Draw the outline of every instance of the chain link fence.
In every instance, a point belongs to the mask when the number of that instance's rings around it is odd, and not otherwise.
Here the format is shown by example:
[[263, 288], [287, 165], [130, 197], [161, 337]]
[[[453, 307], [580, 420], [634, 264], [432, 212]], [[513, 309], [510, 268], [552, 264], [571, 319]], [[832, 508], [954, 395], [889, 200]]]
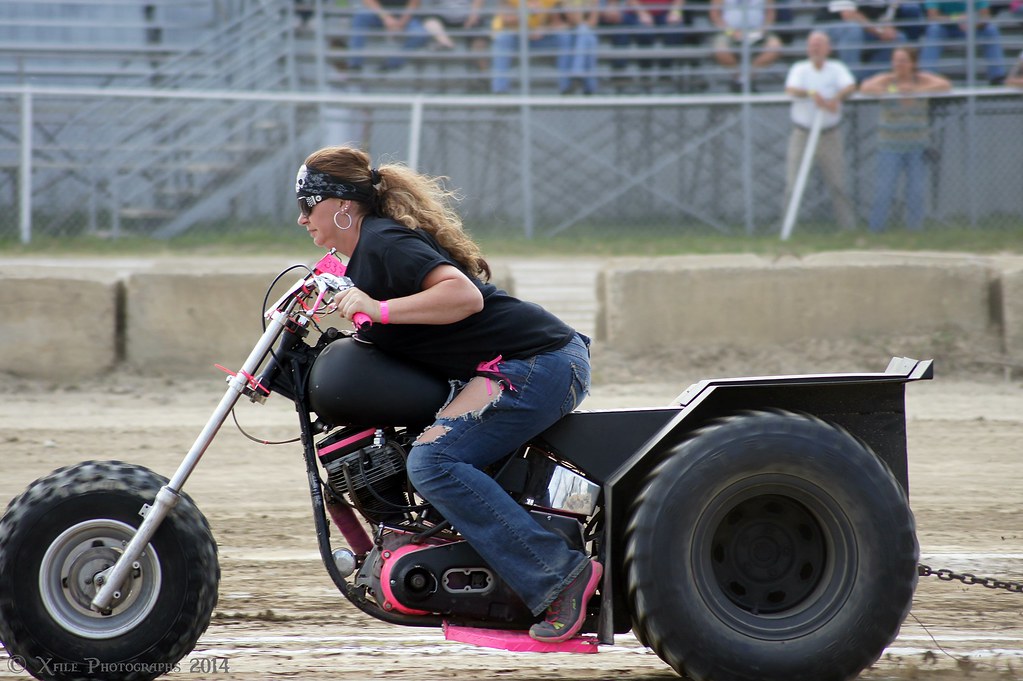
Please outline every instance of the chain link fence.
[[[235, 233], [293, 223], [293, 172], [310, 151], [325, 144], [353, 142], [366, 148], [378, 162], [403, 161], [431, 174], [446, 175], [464, 197], [460, 210], [474, 232], [543, 237], [566, 232], [582, 235], [626, 228], [656, 235], [714, 231], [723, 234], [768, 234], [779, 230], [785, 207], [787, 146], [792, 126], [785, 96], [603, 98], [569, 101], [559, 98], [387, 98], [147, 91], [112, 93], [82, 90], [66, 92], [0, 89], [5, 142], [0, 148], [0, 240], [85, 234], [171, 236], [206, 228]], [[1023, 211], [1023, 135], [1019, 134], [1023, 97], [1012, 93], [953, 93], [929, 98], [930, 143], [923, 156], [925, 180], [921, 196], [925, 230], [943, 225], [990, 228], [1018, 225]], [[840, 131], [845, 143], [846, 190], [864, 229], [878, 195], [878, 128], [880, 101], [858, 96], [846, 104]], [[817, 172], [811, 171], [794, 231], [837, 229], [833, 198]], [[888, 229], [903, 228], [903, 190], [894, 192]], [[129, 124], [138, 119], [151, 122], [140, 128]]]
[[[688, 2], [679, 26], [653, 26], [643, 42], [636, 27], [614, 25], [604, 13], [595, 25], [597, 57], [580, 74], [597, 78], [596, 96], [560, 96], [556, 51], [532, 49], [521, 32], [511, 66], [512, 94], [487, 95], [495, 72], [490, 27], [497, 0], [482, 2], [482, 18], [472, 26], [448, 27], [456, 47], [436, 50], [430, 35], [413, 46], [378, 27], [356, 25], [361, 3], [329, 0], [152, 0], [125, 14], [126, 0], [77, 1], [80, 17], [56, 0], [7, 1], [0, 10], [0, 163], [0, 242], [87, 234], [165, 238], [210, 229], [229, 234], [293, 224], [293, 171], [310, 151], [326, 144], [353, 143], [366, 148], [378, 162], [402, 161], [431, 174], [446, 175], [465, 197], [460, 210], [474, 232], [542, 237], [566, 233], [593, 236], [626, 228], [656, 235], [701, 232], [739, 235], [780, 233], [786, 206], [790, 100], [781, 93], [789, 63], [805, 56], [805, 38], [829, 5], [791, 0], [775, 4], [779, 58], [733, 88], [735, 74], [748, 72], [759, 51], [750, 45], [738, 50], [738, 66], [722, 66], [710, 46], [718, 31], [707, 3]], [[928, 144], [906, 178], [880, 163], [879, 118], [889, 100], [858, 96], [846, 103], [840, 130], [844, 146], [842, 195], [853, 205], [858, 229], [866, 229], [879, 204], [889, 207], [886, 228], [959, 226], [987, 229], [1019, 225], [1023, 210], [1023, 135], [1019, 135], [1023, 90], [984, 86], [983, 38], [946, 41], [939, 65], [958, 87], [927, 99]], [[817, 170], [810, 172], [796, 215], [794, 233], [838, 229], [832, 195]], [[1019, 20], [1006, 7], [994, 17], [1006, 52], [1023, 43]], [[862, 49], [853, 67], [885, 68], [876, 43], [844, 43]], [[927, 24], [920, 18], [895, 17], [892, 24], [907, 34]], [[409, 16], [423, 25], [436, 8], [425, 2]], [[983, 19], [968, 0], [970, 23]], [[86, 30], [114, 20], [108, 31]], [[603, 0], [602, 12], [618, 5]]]

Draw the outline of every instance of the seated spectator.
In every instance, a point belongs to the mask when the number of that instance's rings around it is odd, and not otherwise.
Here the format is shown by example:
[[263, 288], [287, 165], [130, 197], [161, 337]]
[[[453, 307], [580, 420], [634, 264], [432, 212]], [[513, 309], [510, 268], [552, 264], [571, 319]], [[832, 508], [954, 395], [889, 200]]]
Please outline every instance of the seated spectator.
[[[559, 77], [559, 90], [567, 90], [571, 84], [570, 76], [572, 37], [566, 30], [562, 16], [557, 10], [559, 0], [526, 0], [527, 16], [528, 44], [530, 50], [555, 50]], [[503, 6], [495, 16], [492, 22], [493, 35], [492, 42], [492, 63], [493, 75], [491, 89], [494, 94], [510, 93], [511, 83], [510, 76], [513, 60], [519, 51], [519, 5], [522, 0], [502, 0]]]
[[[423, 7], [423, 26], [433, 38], [438, 48], [450, 50], [455, 48], [455, 43], [447, 33], [448, 29], [462, 29], [467, 30], [480, 26], [483, 0], [425, 0]], [[482, 49], [482, 38], [473, 37], [471, 41], [471, 48], [475, 50]]]
[[[907, 24], [898, 29], [895, 24], [922, 20], [923, 13], [916, 3], [902, 3], [897, 0], [830, 0], [822, 20], [830, 25], [828, 31], [834, 45], [837, 56], [853, 70], [858, 79], [863, 79], [884, 69], [883, 64], [890, 62], [893, 48], [910, 40], [914, 40], [925, 30], [917, 24]], [[875, 65], [865, 67], [866, 63]]]
[[[929, 22], [923, 39], [923, 46], [920, 57], [921, 68], [936, 71], [945, 43], [952, 40], [965, 40], [969, 26], [969, 19], [966, 15], [968, 4], [960, 0], [927, 0], [925, 5]], [[982, 50], [986, 64], [988, 81], [993, 85], [997, 85], [1005, 81], [1006, 71], [999, 30], [995, 24], [990, 21], [990, 11], [987, 0], [975, 0], [972, 5], [976, 11], [975, 25], [977, 45]]]
[[1006, 81], [1006, 84], [1013, 87], [1023, 88], [1023, 52], [1021, 52]]
[[[602, 0], [600, 5], [599, 24], [603, 35], [607, 36], [609, 40], [615, 47], [626, 48], [631, 40], [631, 34], [621, 29], [625, 25], [625, 17], [626, 13], [623, 7], [624, 0]], [[614, 73], [613, 78], [618, 78], [626, 66], [627, 60], [623, 58], [615, 58], [609, 60]]]
[[877, 150], [876, 186], [869, 225], [872, 232], [882, 232], [886, 226], [900, 176], [905, 176], [904, 208], [906, 228], [915, 231], [921, 229], [925, 213], [926, 150], [930, 143], [929, 104], [926, 94], [949, 91], [952, 85], [945, 77], [917, 69], [917, 56], [915, 50], [897, 47], [892, 54], [892, 71], [873, 76], [863, 83], [860, 89], [860, 93], [882, 97]]
[[600, 21], [601, 10], [597, 0], [562, 0], [562, 6], [565, 11], [562, 15], [571, 39], [571, 48], [569, 68], [570, 82], [566, 87], [563, 83], [559, 90], [563, 95], [581, 90], [582, 94], [594, 94], [597, 89], [597, 57], [598, 39], [595, 30]]
[[[684, 12], [684, 0], [625, 0], [625, 6], [621, 14], [621, 25], [625, 30], [612, 35], [612, 44], [621, 47], [626, 47], [631, 43], [644, 47], [651, 47], [659, 40], [664, 47], [677, 47], [686, 43], [685, 26], [691, 23], [691, 17]], [[656, 60], [662, 69], [670, 69], [673, 61], [670, 57]], [[638, 61], [641, 68], [648, 69], [653, 67], [655, 59], [642, 59]]]
[[[358, 70], [363, 67], [365, 59], [364, 53], [369, 35], [383, 28], [388, 36], [404, 35], [402, 50], [410, 51], [422, 48], [429, 42], [429, 35], [422, 23], [414, 14], [418, 8], [420, 0], [363, 0], [364, 8], [353, 15], [352, 20], [349, 47], [353, 54], [348, 61], [349, 70]], [[400, 69], [406, 58], [400, 55], [391, 55], [385, 59], [383, 67], [387, 70]]]
[[[732, 92], [741, 92], [744, 88], [740, 63], [737, 54], [742, 48], [744, 43], [748, 43], [751, 50], [757, 52], [751, 63], [751, 79], [756, 75], [752, 72], [768, 66], [776, 61], [781, 53], [781, 40], [768, 30], [774, 22], [775, 9], [764, 0], [712, 0], [709, 19], [721, 32], [713, 38], [714, 56], [718, 64], [736, 70], [731, 85]], [[751, 91], [756, 91], [752, 79], [748, 86]]]

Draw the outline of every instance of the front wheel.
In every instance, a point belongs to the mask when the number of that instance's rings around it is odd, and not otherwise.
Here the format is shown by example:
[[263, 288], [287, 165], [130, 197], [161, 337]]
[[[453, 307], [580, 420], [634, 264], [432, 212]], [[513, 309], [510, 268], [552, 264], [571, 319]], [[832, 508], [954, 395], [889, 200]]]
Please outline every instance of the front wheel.
[[641, 638], [680, 674], [702, 681], [844, 681], [864, 670], [893, 641], [911, 605], [917, 577], [918, 550], [914, 521], [903, 489], [876, 454], [846, 432], [819, 420], [788, 413], [751, 413], [727, 419], [679, 445], [650, 476], [634, 505], [627, 533], [626, 564], [634, 627]]
[[100, 614], [89, 607], [96, 592], [95, 576], [114, 564], [142, 520], [139, 512], [168, 481], [143, 467], [116, 462], [87, 462], [58, 470], [38, 480], [10, 504], [0, 523], [0, 640], [13, 660], [38, 679], [146, 680], [174, 670], [178, 661], [189, 652], [208, 625], [216, 602], [219, 573], [215, 543], [205, 518], [185, 494], [159, 527], [113, 601], [109, 613]]

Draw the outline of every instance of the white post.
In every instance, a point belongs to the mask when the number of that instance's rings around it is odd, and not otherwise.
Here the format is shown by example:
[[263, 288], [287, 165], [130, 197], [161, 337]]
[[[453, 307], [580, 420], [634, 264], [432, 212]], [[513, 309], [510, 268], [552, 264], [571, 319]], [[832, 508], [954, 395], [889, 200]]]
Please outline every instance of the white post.
[[805, 188], [806, 182], [819, 139], [822, 122], [822, 112], [818, 107], [815, 111], [794, 186], [784, 218], [780, 240], [787, 241], [791, 234]]
[[31, 203], [32, 191], [32, 132], [33, 128], [32, 117], [32, 97], [30, 91], [22, 91], [21, 102], [21, 109], [20, 186], [20, 232], [21, 242], [25, 244], [31, 242], [32, 220], [32, 207]]
[[418, 96], [412, 100], [411, 108], [410, 135], [407, 163], [409, 168], [413, 170], [417, 170], [420, 151], [423, 117], [423, 98]]

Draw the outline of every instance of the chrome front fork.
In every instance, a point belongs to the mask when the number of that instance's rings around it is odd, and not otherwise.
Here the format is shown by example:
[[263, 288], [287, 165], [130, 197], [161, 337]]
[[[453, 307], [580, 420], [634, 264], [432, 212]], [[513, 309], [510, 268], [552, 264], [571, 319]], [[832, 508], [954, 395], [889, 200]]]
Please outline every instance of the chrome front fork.
[[285, 310], [274, 311], [270, 316], [268, 327], [249, 355], [240, 371], [229, 380], [229, 387], [216, 409], [168, 484], [161, 488], [152, 505], [144, 505], [139, 514], [145, 518], [115, 564], [97, 575], [95, 581], [100, 588], [91, 602], [91, 607], [101, 613], [109, 612], [111, 603], [121, 596], [119, 592], [133, 565], [137, 561], [165, 518], [180, 500], [180, 490], [194, 469], [248, 385], [250, 379], [285, 328], [285, 324], [296, 302], [292, 301]]

